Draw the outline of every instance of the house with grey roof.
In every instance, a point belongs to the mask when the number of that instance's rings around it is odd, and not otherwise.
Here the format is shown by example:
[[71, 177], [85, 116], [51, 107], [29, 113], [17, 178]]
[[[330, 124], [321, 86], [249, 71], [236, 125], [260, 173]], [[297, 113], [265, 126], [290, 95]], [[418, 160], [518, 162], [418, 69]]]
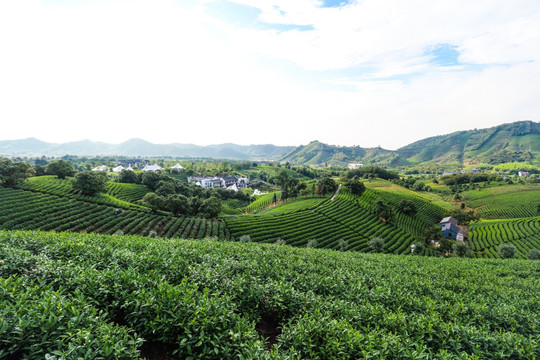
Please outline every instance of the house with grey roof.
[[453, 217], [449, 216], [442, 219], [440, 222], [442, 237], [449, 239], [455, 239], [453, 240], [463, 241], [468, 239], [468, 232], [458, 226], [458, 220]]

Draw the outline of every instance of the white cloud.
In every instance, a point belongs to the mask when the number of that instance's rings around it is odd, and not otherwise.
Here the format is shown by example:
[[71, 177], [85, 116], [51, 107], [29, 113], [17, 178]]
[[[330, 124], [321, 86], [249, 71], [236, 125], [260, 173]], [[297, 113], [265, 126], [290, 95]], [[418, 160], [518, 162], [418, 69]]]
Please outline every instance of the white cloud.
[[[331, 143], [394, 148], [431, 135], [525, 119], [539, 120], [540, 108], [536, 96], [540, 91], [538, 5], [536, 1], [507, 3], [495, 1], [477, 2], [373, 1], [356, 2], [342, 8], [320, 8], [320, 1], [242, 0], [262, 10], [260, 21], [280, 24], [313, 25], [314, 31], [278, 31], [239, 27], [209, 16], [205, 11], [208, 3], [184, 9], [173, 0], [103, 1], [64, 5], [35, 0], [0, 2], [0, 140], [33, 136], [51, 141], [87, 139], [116, 142], [139, 136], [153, 142], [212, 143], [269, 143], [294, 145], [316, 139]], [[435, 67], [425, 54], [425, 48], [442, 43], [457, 45], [462, 62], [474, 64], [498, 64], [485, 67]], [[409, 74], [416, 74], [405, 81], [398, 80]], [[283, 67], [283, 60], [297, 65]]]
[[397, 0], [387, 1], [369, 0], [355, 2], [340, 8], [321, 8], [318, 1], [293, 1], [279, 0], [257, 1], [235, 0], [239, 3], [249, 4], [262, 10], [259, 21], [276, 24], [313, 25], [314, 31], [295, 31], [245, 30], [240, 42], [260, 53], [292, 61], [304, 69], [315, 70], [339, 69], [367, 63], [374, 64], [384, 69], [380, 60], [425, 63], [427, 59], [422, 55], [428, 46], [448, 43], [457, 46], [462, 54], [460, 59], [465, 62], [483, 64], [517, 63], [538, 59], [540, 39], [540, 2], [525, 0], [510, 3], [506, 1], [431, 1], [415, 0], [406, 2]]

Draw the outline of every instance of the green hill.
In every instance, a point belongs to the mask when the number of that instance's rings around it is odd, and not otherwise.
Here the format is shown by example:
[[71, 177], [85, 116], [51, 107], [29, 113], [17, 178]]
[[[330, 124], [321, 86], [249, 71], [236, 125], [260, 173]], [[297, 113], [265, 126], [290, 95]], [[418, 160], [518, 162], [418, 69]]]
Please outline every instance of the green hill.
[[483, 163], [496, 164], [515, 161], [536, 164], [540, 163], [540, 123], [529, 121], [521, 121], [485, 129], [455, 132], [451, 134], [424, 139], [398, 149], [397, 153], [411, 164], [417, 164], [427, 162], [442, 164], [459, 164], [465, 166], [477, 163]]
[[480, 163], [497, 164], [509, 162], [521, 162], [531, 164], [540, 164], [540, 123], [529, 121], [520, 121], [485, 129], [455, 132], [451, 134], [432, 137], [418, 141], [394, 151], [377, 148], [348, 147], [329, 145], [316, 141], [298, 147], [281, 157], [279, 161], [297, 164], [313, 165], [329, 163], [342, 166], [348, 163], [355, 163], [372, 164], [386, 166], [415, 165], [429, 163], [444, 165], [466, 166]]
[[0, 231], [0, 319], [0, 358], [17, 359], [243, 359], [536, 359], [539, 352], [538, 264], [531, 261], [427, 258], [363, 254], [314, 249], [299, 249], [286, 246], [237, 243], [206, 240], [152, 239], [135, 236], [112, 236]]
[[397, 154], [392, 151], [379, 148], [364, 148], [357, 146], [353, 147], [337, 146], [325, 144], [318, 141], [314, 141], [306, 145], [301, 145], [283, 156], [280, 160], [282, 162], [287, 161], [294, 164], [312, 165], [323, 164], [329, 164], [343, 166], [350, 162], [372, 163], [388, 165], [399, 165], [399, 160]]
[[[385, 252], [399, 254], [410, 253], [410, 245], [447, 214], [444, 209], [419, 196], [368, 189], [360, 196], [355, 196], [342, 189], [335, 199], [316, 197], [294, 200], [255, 215], [245, 215], [226, 219], [227, 228], [237, 240], [244, 235], [249, 235], [252, 241], [267, 243], [272, 243], [280, 239], [289, 245], [302, 246], [315, 242], [319, 248], [340, 249], [367, 252], [372, 251], [367, 242], [374, 237], [379, 237], [385, 240]], [[412, 200], [418, 210], [414, 216], [395, 211], [396, 218], [390, 222], [378, 218], [374, 213], [373, 206], [378, 199], [383, 199], [394, 208], [402, 199]], [[266, 204], [270, 205], [271, 193]]]

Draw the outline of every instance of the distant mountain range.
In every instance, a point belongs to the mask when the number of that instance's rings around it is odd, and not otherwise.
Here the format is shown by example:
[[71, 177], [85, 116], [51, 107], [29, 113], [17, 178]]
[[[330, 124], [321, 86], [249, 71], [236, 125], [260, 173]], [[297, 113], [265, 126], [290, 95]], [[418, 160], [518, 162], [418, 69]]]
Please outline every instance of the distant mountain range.
[[110, 155], [125, 156], [174, 156], [200, 158], [245, 159], [277, 159], [292, 150], [295, 146], [255, 145], [247, 145], [225, 144], [202, 146], [191, 144], [154, 144], [142, 139], [131, 139], [119, 144], [111, 144], [86, 140], [61, 144], [48, 143], [34, 138], [29, 139], [0, 141], [0, 154], [11, 156], [61, 156], [65, 155], [90, 156]]
[[379, 147], [375, 148], [349, 147], [324, 144], [318, 141], [296, 147], [292, 146], [223, 144], [204, 146], [189, 144], [154, 144], [141, 139], [132, 139], [120, 144], [111, 144], [86, 140], [61, 144], [47, 143], [34, 138], [0, 141], [0, 155], [15, 156], [62, 156], [67, 154], [82, 156], [114, 155], [121, 156], [168, 156], [249, 160], [264, 159], [307, 165], [327, 164], [344, 165], [351, 163], [373, 164], [387, 166], [400, 166], [428, 164], [466, 166], [482, 163], [494, 164], [516, 161], [532, 164], [540, 164], [540, 123], [531, 121], [521, 121], [489, 128], [455, 132], [450, 134], [426, 138], [395, 150], [387, 150]]

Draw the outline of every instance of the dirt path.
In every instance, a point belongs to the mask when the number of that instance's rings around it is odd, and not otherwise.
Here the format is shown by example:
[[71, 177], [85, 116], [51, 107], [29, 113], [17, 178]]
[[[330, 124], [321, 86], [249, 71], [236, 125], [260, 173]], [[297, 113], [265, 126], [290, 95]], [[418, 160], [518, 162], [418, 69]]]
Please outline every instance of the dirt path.
[[333, 201], [334, 199], [338, 194], [341, 188], [342, 184], [339, 184], [339, 185], [335, 193], [331, 198], [330, 200]]

